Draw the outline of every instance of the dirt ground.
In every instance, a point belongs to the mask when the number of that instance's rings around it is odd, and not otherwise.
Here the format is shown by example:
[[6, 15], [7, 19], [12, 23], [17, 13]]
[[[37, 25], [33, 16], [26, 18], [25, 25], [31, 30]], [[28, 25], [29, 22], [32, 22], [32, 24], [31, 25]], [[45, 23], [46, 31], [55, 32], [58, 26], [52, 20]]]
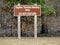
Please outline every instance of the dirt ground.
[[21, 38], [23, 39], [12, 38], [8, 37], [10, 38], [7, 37], [5, 38], [0, 38], [0, 45], [60, 45], [60, 37], [40, 37], [36, 39], [32, 38]]

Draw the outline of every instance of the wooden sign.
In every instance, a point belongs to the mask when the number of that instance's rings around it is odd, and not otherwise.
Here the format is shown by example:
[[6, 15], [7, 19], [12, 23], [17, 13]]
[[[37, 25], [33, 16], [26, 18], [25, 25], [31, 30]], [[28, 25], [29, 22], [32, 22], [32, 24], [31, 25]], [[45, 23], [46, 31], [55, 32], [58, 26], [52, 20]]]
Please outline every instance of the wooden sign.
[[19, 5], [21, 6], [15, 5], [14, 8], [14, 16], [19, 16], [17, 15], [26, 16], [33, 16], [38, 15], [36, 16], [41, 16], [41, 6], [39, 5], [36, 6], [32, 5]]

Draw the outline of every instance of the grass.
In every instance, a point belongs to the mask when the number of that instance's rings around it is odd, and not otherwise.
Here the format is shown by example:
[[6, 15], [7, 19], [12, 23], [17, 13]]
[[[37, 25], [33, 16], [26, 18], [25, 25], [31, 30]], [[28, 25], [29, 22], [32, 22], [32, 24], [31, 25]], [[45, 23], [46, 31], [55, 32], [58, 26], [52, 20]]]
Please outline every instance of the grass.
[[0, 38], [0, 45], [60, 45], [60, 37], [40, 37], [36, 39], [32, 38], [24, 38], [20, 39], [7, 37], [5, 38]]

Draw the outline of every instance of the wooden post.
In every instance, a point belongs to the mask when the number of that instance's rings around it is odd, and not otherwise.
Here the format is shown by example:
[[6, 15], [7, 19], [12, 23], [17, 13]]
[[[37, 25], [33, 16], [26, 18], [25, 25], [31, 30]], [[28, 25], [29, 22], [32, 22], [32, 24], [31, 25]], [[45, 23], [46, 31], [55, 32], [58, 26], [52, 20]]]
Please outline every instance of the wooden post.
[[[20, 26], [21, 22], [20, 19], [21, 21], [20, 17], [22, 16], [18, 15], [18, 39], [21, 39], [21, 24]], [[20, 6], [20, 3], [18, 3], [18, 6]]]
[[[37, 15], [35, 15], [34, 18], [34, 36], [36, 40], [37, 37]], [[36, 2], [34, 5], [37, 6]]]
[[18, 19], [18, 39], [21, 39], [21, 25], [20, 27], [21, 22], [20, 19], [21, 21], [20, 17], [21, 17], [19, 14]]
[[35, 14], [34, 19], [34, 36], [36, 40], [37, 37], [37, 16]]

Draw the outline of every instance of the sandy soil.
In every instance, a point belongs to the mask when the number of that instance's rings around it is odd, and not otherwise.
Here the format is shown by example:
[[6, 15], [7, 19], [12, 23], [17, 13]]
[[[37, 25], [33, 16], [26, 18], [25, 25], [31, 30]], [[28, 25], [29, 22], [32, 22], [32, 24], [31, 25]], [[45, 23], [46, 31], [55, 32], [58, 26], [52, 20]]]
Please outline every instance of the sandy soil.
[[14, 38], [9, 38], [5, 37], [7, 38], [0, 38], [0, 45], [60, 45], [60, 37], [41, 37], [36, 39], [32, 38], [24, 38], [20, 39]]

